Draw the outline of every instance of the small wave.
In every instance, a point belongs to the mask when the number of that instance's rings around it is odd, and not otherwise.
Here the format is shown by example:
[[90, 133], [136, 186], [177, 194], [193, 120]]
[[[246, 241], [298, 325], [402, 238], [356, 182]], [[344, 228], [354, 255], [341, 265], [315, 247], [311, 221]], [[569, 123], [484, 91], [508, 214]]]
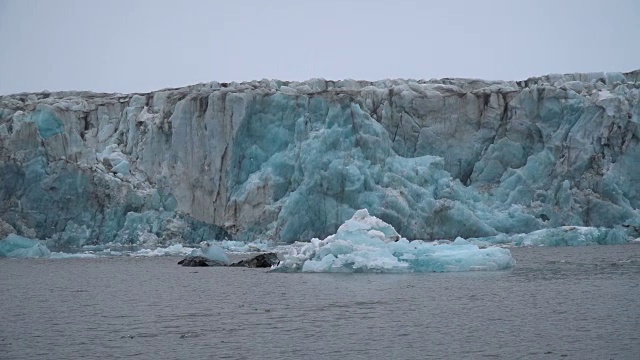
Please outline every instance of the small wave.
[[51, 259], [63, 259], [84, 258], [96, 258], [100, 256], [93, 253], [83, 252], [85, 253], [75, 253], [55, 252], [51, 252], [50, 256], [48, 257]]

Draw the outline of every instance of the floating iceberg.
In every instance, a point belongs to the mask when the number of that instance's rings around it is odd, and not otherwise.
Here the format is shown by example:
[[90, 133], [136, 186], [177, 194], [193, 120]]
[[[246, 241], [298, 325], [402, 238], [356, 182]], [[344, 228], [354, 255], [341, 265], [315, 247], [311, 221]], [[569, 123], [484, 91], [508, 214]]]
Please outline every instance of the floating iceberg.
[[51, 254], [50, 250], [40, 241], [31, 239], [14, 234], [10, 234], [4, 239], [0, 241], [0, 257], [27, 258], [36, 258], [49, 257]]
[[516, 264], [508, 249], [490, 247], [483, 249], [460, 238], [451, 244], [430, 243], [419, 240], [411, 241], [401, 239], [392, 226], [375, 217], [369, 215], [367, 210], [359, 210], [338, 229], [337, 233], [322, 240], [316, 238], [299, 249], [295, 246], [291, 246], [288, 253], [283, 255], [284, 260], [272, 271], [291, 272], [435, 272], [508, 269]]

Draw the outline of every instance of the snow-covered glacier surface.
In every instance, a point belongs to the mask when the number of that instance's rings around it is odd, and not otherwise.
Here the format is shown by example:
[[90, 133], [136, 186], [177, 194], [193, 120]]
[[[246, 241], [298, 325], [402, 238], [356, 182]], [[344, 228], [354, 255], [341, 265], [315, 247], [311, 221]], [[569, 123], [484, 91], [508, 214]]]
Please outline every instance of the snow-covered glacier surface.
[[[87, 246], [134, 245], [152, 248], [227, 239], [227, 245], [242, 248], [245, 241], [255, 241], [261, 251], [269, 241], [289, 243], [331, 236], [362, 207], [409, 239], [469, 239], [471, 244], [576, 245], [626, 242], [640, 237], [640, 73], [636, 72], [551, 75], [520, 81], [489, 81], [466, 79], [355, 81], [310, 80], [305, 82], [259, 81], [240, 83], [209, 83], [142, 94], [102, 94], [86, 92], [48, 92], [0, 96], [0, 240], [10, 235], [42, 240], [50, 249], [80, 249]], [[401, 241], [384, 246], [410, 246]]]

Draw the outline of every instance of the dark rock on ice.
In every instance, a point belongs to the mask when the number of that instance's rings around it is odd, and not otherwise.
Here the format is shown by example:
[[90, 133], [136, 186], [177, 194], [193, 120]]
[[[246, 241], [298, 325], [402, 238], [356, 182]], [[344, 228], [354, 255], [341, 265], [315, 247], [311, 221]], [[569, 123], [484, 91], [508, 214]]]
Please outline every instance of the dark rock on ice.
[[261, 254], [251, 258], [234, 263], [230, 266], [238, 267], [261, 268], [266, 268], [270, 267], [279, 263], [278, 257], [276, 253], [271, 252], [269, 253]]
[[216, 266], [226, 266], [225, 264], [219, 261], [209, 259], [203, 256], [189, 256], [178, 262], [179, 265], [190, 267], [195, 267]]
[[179, 265], [191, 267], [222, 266], [242, 267], [257, 268], [267, 268], [280, 263], [276, 253], [265, 253], [228, 265], [220, 261], [212, 260], [203, 256], [189, 256], [178, 262]]

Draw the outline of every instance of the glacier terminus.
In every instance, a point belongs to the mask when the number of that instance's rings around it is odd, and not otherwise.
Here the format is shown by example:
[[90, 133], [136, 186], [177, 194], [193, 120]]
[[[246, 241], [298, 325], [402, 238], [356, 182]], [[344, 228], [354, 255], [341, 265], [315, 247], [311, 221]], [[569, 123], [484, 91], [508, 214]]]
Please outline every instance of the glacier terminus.
[[295, 242], [331, 236], [361, 208], [390, 225], [405, 239], [465, 241], [490, 244], [547, 245], [623, 244], [640, 237], [640, 71], [624, 73], [555, 74], [518, 81], [491, 81], [450, 78], [435, 80], [330, 81], [318, 78], [302, 82], [267, 80], [238, 83], [209, 83], [139, 94], [113, 94], [69, 91], [13, 94], [0, 97], [0, 238], [15, 244], [29, 244], [29, 240], [43, 240], [49, 248], [63, 249], [108, 244], [156, 247], [213, 240]]

